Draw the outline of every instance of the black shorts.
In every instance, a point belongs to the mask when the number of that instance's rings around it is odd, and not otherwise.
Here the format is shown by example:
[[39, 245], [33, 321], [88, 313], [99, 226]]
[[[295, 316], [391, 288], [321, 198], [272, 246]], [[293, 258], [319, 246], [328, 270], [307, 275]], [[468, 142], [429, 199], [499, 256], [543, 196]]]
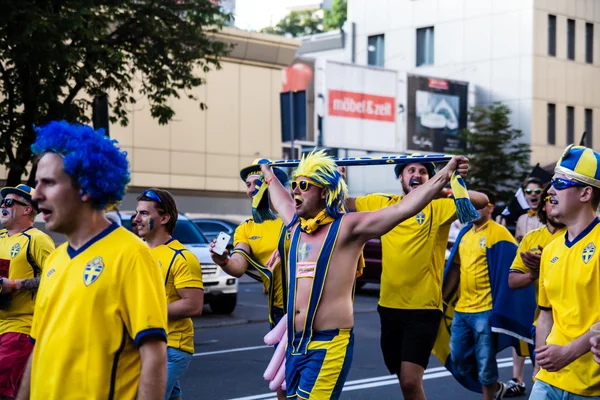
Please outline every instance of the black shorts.
[[410, 362], [426, 368], [435, 343], [443, 314], [441, 310], [423, 309], [392, 309], [377, 305], [381, 323], [381, 348], [386, 366], [391, 374], [399, 374], [401, 362]]

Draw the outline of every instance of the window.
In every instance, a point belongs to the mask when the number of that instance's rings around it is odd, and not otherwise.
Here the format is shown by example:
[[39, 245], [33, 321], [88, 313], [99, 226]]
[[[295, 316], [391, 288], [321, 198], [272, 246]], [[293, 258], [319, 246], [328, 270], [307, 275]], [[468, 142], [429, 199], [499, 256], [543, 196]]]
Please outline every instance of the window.
[[570, 60], [575, 60], [575, 20], [569, 19], [567, 21], [567, 31], [568, 35], [567, 42], [567, 58]]
[[368, 65], [374, 66], [383, 67], [385, 62], [384, 47], [384, 35], [378, 35], [374, 36], [368, 36]]
[[586, 131], [585, 146], [591, 148], [592, 148], [593, 144], [593, 110], [591, 109], [585, 109], [585, 133]]
[[417, 51], [416, 58], [416, 66], [430, 65], [434, 65], [434, 28], [432, 27], [423, 28], [417, 29], [416, 41], [416, 47]]
[[567, 106], [566, 111], [566, 119], [567, 145], [574, 143], [575, 139], [575, 129], [574, 125], [575, 123], [574, 119], [575, 119], [574, 107], [570, 106]]
[[553, 145], [555, 144], [556, 119], [556, 115], [555, 111], [556, 107], [555, 104], [550, 104], [549, 102], [547, 112], [548, 116], [547, 129], [547, 140], [548, 144]]
[[586, 23], [586, 62], [590, 64], [594, 63], [593, 62], [593, 49], [594, 25], [591, 23]]
[[556, 56], [556, 16], [554, 15], [548, 15], [548, 55], [551, 56]]

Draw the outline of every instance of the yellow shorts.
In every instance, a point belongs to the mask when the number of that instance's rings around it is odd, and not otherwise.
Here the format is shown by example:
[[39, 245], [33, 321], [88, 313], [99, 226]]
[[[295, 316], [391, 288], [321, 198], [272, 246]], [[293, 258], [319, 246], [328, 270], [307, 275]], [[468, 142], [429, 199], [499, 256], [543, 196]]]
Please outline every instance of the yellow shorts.
[[[322, 331], [313, 331], [307, 354], [293, 354], [289, 345], [286, 356], [286, 392], [288, 398], [310, 399], [321, 400], [338, 399], [340, 395], [350, 368], [353, 356], [354, 335], [352, 329], [335, 329]], [[303, 332], [295, 332], [294, 344], [298, 345]]]

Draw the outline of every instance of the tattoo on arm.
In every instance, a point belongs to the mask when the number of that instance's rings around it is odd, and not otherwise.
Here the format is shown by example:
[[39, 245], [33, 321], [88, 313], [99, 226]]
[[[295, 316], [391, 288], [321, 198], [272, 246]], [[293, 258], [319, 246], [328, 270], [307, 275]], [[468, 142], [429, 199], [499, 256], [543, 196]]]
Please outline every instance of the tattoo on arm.
[[40, 277], [36, 277], [31, 279], [26, 279], [22, 281], [22, 289], [24, 290], [35, 291], [38, 289], [40, 282]]

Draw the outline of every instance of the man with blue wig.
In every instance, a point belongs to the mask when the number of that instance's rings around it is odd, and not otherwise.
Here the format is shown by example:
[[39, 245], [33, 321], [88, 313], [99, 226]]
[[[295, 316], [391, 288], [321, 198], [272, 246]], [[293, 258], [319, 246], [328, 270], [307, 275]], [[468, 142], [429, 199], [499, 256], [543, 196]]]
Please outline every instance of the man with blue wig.
[[167, 317], [164, 286], [158, 264], [145, 244], [129, 231], [106, 219], [105, 209], [116, 204], [123, 199], [130, 176], [126, 153], [119, 149], [116, 142], [87, 126], [63, 122], [51, 122], [37, 130], [37, 138], [32, 147], [34, 154], [38, 155], [37, 182], [33, 199], [38, 205], [48, 230], [64, 234], [68, 240], [47, 258], [38, 291], [31, 332], [34, 348], [24, 375], [18, 399], [35, 399], [54, 400], [69, 398], [104, 399], [163, 399], [166, 385], [166, 339]]

